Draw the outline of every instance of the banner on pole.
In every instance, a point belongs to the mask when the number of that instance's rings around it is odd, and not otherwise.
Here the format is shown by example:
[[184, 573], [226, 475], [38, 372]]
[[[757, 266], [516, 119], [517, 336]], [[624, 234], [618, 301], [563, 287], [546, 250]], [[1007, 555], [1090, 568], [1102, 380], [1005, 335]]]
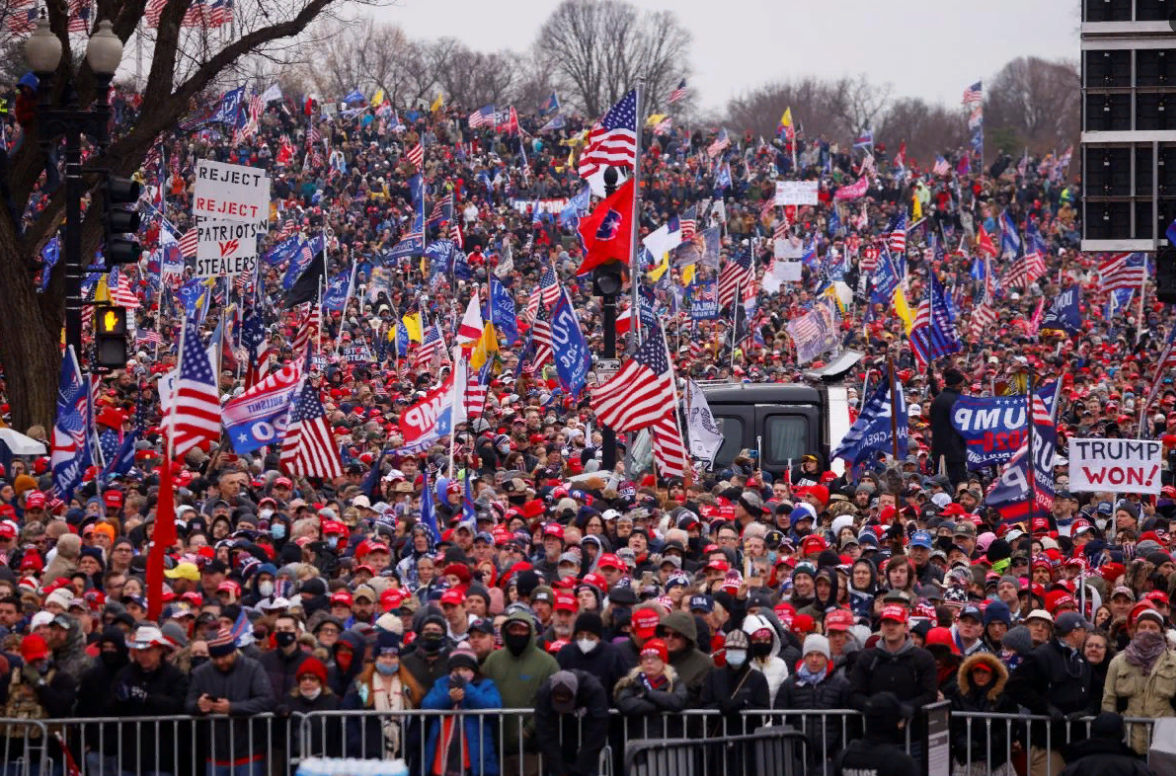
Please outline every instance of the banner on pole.
[[258, 221], [266, 218], [269, 213], [270, 191], [270, 180], [264, 170], [244, 166], [197, 159], [197, 165], [193, 207], [193, 214], [226, 221]]
[[794, 205], [817, 205], [819, 181], [776, 181], [775, 205], [779, 206]]
[[1076, 492], [1101, 492], [1159, 494], [1161, 487], [1161, 463], [1163, 456], [1163, 443], [1157, 440], [1107, 439], [1070, 439], [1069, 444], [1070, 490]]

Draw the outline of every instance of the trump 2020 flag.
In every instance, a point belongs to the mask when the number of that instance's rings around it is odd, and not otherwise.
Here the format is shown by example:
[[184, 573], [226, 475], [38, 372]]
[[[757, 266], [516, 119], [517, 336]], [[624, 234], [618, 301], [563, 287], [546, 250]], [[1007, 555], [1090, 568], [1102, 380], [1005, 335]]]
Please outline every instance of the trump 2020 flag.
[[505, 336], [508, 344], [514, 344], [519, 338], [515, 303], [508, 290], [496, 276], [489, 277], [491, 319], [497, 330]]
[[552, 313], [551, 327], [557, 373], [562, 387], [570, 394], [577, 395], [585, 386], [591, 362], [589, 350], [566, 292], [562, 292]]
[[[881, 380], [864, 406], [858, 418], [837, 447], [831, 454], [831, 458], [842, 458], [854, 464], [867, 460], [870, 453], [879, 452], [892, 455], [894, 448], [894, 432], [891, 421], [892, 406], [889, 380]], [[902, 390], [896, 390], [897, 415], [898, 457], [903, 458], [907, 455], [908, 441], [907, 411]]]
[[288, 425], [290, 408], [303, 375], [302, 359], [295, 359], [291, 363], [272, 373], [237, 397], [227, 403], [222, 410], [222, 419], [226, 434], [235, 452], [242, 454], [252, 452], [266, 445], [281, 443]]
[[58, 498], [67, 501], [82, 480], [83, 474], [90, 464], [90, 451], [87, 442], [87, 433], [89, 422], [89, 397], [88, 382], [82, 379], [72, 347], [66, 351], [61, 370], [53, 435], [53, 442], [50, 462], [54, 492]]
[[1077, 284], [1060, 292], [1055, 298], [1049, 310], [1046, 314], [1041, 324], [1042, 330], [1061, 330], [1073, 334], [1082, 332], [1082, 318], [1080, 308], [1080, 288]]

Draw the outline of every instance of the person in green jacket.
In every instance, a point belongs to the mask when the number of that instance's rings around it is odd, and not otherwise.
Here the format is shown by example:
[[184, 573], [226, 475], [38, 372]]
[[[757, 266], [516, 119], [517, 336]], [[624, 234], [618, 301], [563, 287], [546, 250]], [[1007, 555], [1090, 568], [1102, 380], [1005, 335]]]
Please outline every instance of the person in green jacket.
[[[503, 649], [496, 650], [486, 657], [482, 667], [483, 674], [492, 680], [499, 689], [504, 709], [535, 708], [540, 687], [560, 669], [555, 658], [537, 645], [533, 618], [525, 612], [516, 612], [508, 617], [502, 628]], [[532, 715], [508, 715], [504, 723], [502, 749], [504, 756], [504, 773], [538, 774], [537, 744], [533, 739], [534, 721]]]

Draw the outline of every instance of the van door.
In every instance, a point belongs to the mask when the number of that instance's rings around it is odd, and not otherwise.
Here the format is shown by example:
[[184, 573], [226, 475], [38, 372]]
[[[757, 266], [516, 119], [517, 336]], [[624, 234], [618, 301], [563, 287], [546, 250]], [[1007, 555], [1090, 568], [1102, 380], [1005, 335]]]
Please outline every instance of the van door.
[[749, 406], [711, 404], [710, 409], [718, 430], [722, 433], [724, 440], [715, 458], [712, 469], [719, 470], [730, 465], [742, 448], [755, 449], [755, 407]]

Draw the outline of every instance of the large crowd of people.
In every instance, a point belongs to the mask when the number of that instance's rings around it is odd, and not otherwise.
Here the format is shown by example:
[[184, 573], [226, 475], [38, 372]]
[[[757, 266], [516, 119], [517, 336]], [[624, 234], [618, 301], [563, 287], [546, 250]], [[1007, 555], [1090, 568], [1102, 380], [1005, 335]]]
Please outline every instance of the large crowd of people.
[[[1176, 634], [1168, 599], [1176, 583], [1170, 533], [1176, 495], [1169, 463], [1176, 454], [1176, 392], [1167, 376], [1153, 406], [1140, 415], [1173, 316], [1151, 300], [1115, 310], [1099, 287], [1096, 257], [1078, 251], [1079, 183], [1058, 161], [944, 148], [947, 173], [884, 148], [852, 149], [847, 140], [734, 133], [719, 165], [709, 154], [720, 127], [644, 129], [639, 228], [644, 235], [689, 212], [721, 232], [720, 264], [695, 268], [693, 283], [712, 278], [736, 251], [751, 248], [757, 279], [767, 270], [782, 232], [814, 251], [801, 280], [758, 292], [750, 336], [731, 347], [730, 318], [690, 321], [682, 267], [670, 266], [649, 288], [667, 333], [677, 378], [795, 384], [804, 371], [785, 326], [814, 306], [829, 256], [848, 256], [843, 282], [857, 294], [842, 316], [841, 346], [866, 354], [846, 379], [854, 399], [892, 357], [909, 412], [911, 454], [836, 473], [818, 449], [776, 479], [760, 468], [754, 449], [682, 479], [601, 467], [603, 439], [586, 394], [562, 390], [552, 361], [534, 368], [525, 308], [550, 267], [595, 352], [603, 340], [601, 300], [576, 269], [584, 258], [574, 225], [559, 215], [584, 188], [574, 160], [589, 122], [569, 115], [560, 129], [539, 131], [548, 118], [521, 113], [519, 127], [469, 126], [469, 108], [411, 111], [356, 105], [340, 112], [291, 96], [268, 103], [252, 134], [209, 123], [166, 133], [139, 175], [151, 204], [142, 240], [151, 259], [128, 271], [141, 341], [126, 368], [103, 377], [95, 392], [99, 439], [139, 433], [133, 469], [103, 478], [96, 466], [68, 498], [55, 493], [47, 458], [14, 459], [0, 475], [0, 718], [208, 717], [207, 747], [128, 723], [75, 749], [83, 765], [133, 771], [278, 772], [293, 751], [281, 736], [259, 734], [254, 716], [366, 710], [372, 713], [316, 717], [300, 754], [408, 760], [414, 774], [539, 773], [594, 775], [606, 745], [619, 752], [627, 738], [719, 735], [784, 721], [805, 731], [809, 770], [822, 774], [919, 730], [923, 707], [950, 703], [954, 767], [961, 773], [1058, 774], [1089, 731], [1072, 721], [1107, 711], [1133, 718], [1176, 715]], [[169, 230], [187, 231], [199, 158], [263, 167], [272, 180], [273, 218], [265, 249], [298, 234], [325, 240], [329, 278], [356, 278], [345, 304], [324, 314], [313, 374], [345, 466], [342, 478], [309, 480], [282, 472], [277, 448], [237, 455], [228, 441], [166, 462], [158, 379], [175, 365], [190, 270], [163, 278], [157, 264]], [[1030, 371], [1038, 383], [1059, 380], [1053, 514], [1017, 523], [984, 506], [995, 468], [967, 472], [949, 414], [959, 396], [1015, 391]], [[509, 289], [520, 315], [518, 339], [501, 338], [480, 415], [424, 451], [404, 451], [400, 417], [449, 371], [445, 357], [422, 366], [394, 335], [402, 316], [419, 311], [451, 347], [466, 301], [494, 275]], [[915, 305], [932, 273], [952, 294], [963, 351], [920, 370], [893, 309], [871, 301], [861, 254], [907, 216], [905, 284]], [[1067, 491], [1066, 438], [1139, 434], [1165, 442], [1161, 497]], [[262, 262], [257, 281], [220, 285], [200, 315], [207, 333], [245, 306], [263, 316], [272, 365], [290, 361], [302, 315], [282, 308], [284, 264]], [[999, 235], [1002, 214], [1041, 233], [1046, 273], [1023, 289], [1000, 288], [975, 273], [978, 234]], [[420, 144], [428, 206], [451, 201], [447, 215], [426, 225], [429, 242], [460, 234], [465, 259], [438, 273], [417, 257], [386, 259], [414, 224], [411, 150]], [[146, 574], [162, 467], [171, 467], [179, 539], [168, 551], [163, 614], [149, 621]], [[1081, 332], [1036, 331], [1028, 324], [1038, 303], [1076, 285], [1084, 290]], [[1104, 756], [1148, 750], [1150, 728], [1100, 719]], [[219, 386], [226, 399], [241, 391], [251, 356], [229, 336]], [[818, 205], [774, 208], [776, 181], [820, 180]], [[975, 712], [1035, 715], [1032, 724], [966, 724]], [[995, 321], [977, 333], [969, 320], [989, 286]], [[867, 195], [840, 206], [835, 193], [869, 171]], [[512, 715], [413, 715], [409, 710], [519, 711]], [[131, 122], [139, 96], [119, 94], [117, 115]], [[821, 710], [863, 711], [866, 737], [858, 725]], [[439, 536], [421, 521], [422, 502], [432, 503]], [[20, 429], [49, 442], [46, 428]]]

